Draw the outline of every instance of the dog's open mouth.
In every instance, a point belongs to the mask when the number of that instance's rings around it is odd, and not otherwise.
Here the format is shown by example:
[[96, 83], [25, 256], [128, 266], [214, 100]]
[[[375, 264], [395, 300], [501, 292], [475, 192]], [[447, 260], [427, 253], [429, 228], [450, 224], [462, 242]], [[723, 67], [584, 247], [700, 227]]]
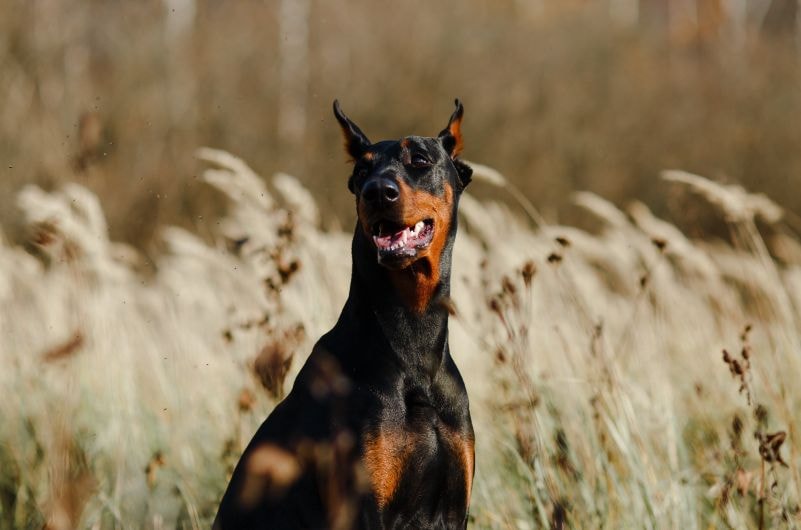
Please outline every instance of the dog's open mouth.
[[414, 226], [405, 226], [387, 221], [376, 222], [373, 226], [373, 240], [380, 258], [402, 258], [415, 256], [419, 250], [429, 246], [433, 238], [434, 224], [432, 219], [418, 221]]

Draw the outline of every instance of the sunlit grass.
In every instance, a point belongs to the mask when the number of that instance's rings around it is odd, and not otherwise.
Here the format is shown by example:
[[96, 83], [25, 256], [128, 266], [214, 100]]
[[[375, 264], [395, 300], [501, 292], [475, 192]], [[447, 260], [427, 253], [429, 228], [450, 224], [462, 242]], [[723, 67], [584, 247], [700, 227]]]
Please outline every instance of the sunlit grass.
[[[597, 233], [552, 224], [533, 230], [502, 206], [465, 195], [454, 261], [451, 349], [469, 388], [477, 438], [477, 470], [472, 508], [472, 527], [508, 529], [570, 526], [576, 528], [749, 528], [799, 525], [799, 407], [801, 272], [798, 238], [782, 228], [782, 212], [769, 201], [689, 174], [671, 172], [666, 177], [705, 196], [730, 224], [734, 246], [694, 242], [637, 203], [624, 212], [593, 194], [578, 194], [573, 201], [597, 218]], [[50, 194], [30, 186], [17, 195], [30, 233], [30, 251], [0, 244], [0, 495], [0, 528], [208, 528], [232, 466], [251, 435], [290, 383], [314, 341], [333, 324], [346, 297], [350, 273], [350, 233], [320, 231], [317, 206], [296, 179], [282, 174], [272, 179], [277, 196], [243, 162], [222, 151], [202, 150], [198, 155], [211, 166], [204, 179], [231, 199], [229, 215], [219, 221], [214, 246], [177, 227], [161, 230], [165, 248], [151, 270], [135, 250], [109, 241], [102, 206], [88, 190], [72, 184]], [[761, 216], [775, 228], [766, 242], [753, 217]], [[493, 173], [494, 184], [504, 185], [503, 175]]]

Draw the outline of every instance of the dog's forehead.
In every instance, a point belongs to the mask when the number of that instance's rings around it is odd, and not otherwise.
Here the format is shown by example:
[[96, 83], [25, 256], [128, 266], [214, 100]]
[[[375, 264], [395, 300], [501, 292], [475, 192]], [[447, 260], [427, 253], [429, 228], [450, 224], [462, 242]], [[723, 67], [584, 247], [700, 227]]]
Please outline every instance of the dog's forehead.
[[371, 145], [368, 153], [372, 153], [372, 157], [378, 155], [389, 158], [400, 158], [404, 152], [412, 150], [419, 150], [433, 155], [437, 150], [442, 150], [441, 144], [436, 138], [419, 136], [407, 136], [398, 140], [389, 140], [381, 141]]

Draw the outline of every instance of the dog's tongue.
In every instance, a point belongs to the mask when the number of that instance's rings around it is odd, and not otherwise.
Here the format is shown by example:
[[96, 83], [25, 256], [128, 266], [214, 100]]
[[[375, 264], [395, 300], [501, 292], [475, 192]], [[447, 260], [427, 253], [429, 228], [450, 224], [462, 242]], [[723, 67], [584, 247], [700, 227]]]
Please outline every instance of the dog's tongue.
[[410, 229], [407, 227], [390, 235], [380, 235], [375, 237], [374, 240], [376, 244], [379, 248], [388, 248], [399, 244], [404, 247], [410, 234]]
[[394, 250], [404, 248], [410, 240], [415, 243], [425, 225], [422, 220], [413, 227], [406, 227], [389, 234], [384, 234], [384, 229], [383, 225], [380, 234], [373, 237], [375, 243], [378, 248], [382, 250]]

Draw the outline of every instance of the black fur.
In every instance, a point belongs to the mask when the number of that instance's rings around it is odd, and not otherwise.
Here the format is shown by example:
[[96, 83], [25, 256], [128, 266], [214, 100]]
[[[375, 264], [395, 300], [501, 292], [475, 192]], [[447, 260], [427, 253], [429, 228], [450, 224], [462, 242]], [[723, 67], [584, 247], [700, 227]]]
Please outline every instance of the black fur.
[[[242, 456], [221, 503], [214, 527], [220, 529], [297, 529], [301, 528], [372, 529], [465, 529], [467, 522], [468, 484], [472, 479], [472, 461], [467, 478], [464, 465], [447, 446], [453, 440], [473, 440], [473, 433], [465, 385], [449, 352], [447, 303], [449, 299], [452, 249], [456, 233], [458, 196], [470, 178], [470, 167], [451, 157], [447, 137], [408, 137], [401, 141], [385, 141], [374, 144], [344, 115], [336, 102], [333, 109], [346, 137], [346, 149], [356, 162], [349, 184], [360, 205], [360, 190], [370, 178], [389, 178], [413, 191], [441, 199], [449, 188], [453, 190], [448, 233], [439, 259], [439, 280], [433, 295], [422, 313], [409, 308], [391, 280], [395, 271], [378, 263], [376, 246], [360, 222], [356, 225], [352, 245], [353, 266], [349, 295], [336, 325], [318, 340], [289, 393], [262, 424]], [[393, 495], [381, 508], [375, 488], [364, 468], [364, 454], [368, 438], [383, 434], [409, 448]], [[271, 472], [258, 471], [251, 457], [264, 447], [279, 447], [298, 468], [297, 477], [288, 484], [278, 484]], [[393, 206], [376, 206], [368, 215], [390, 215]], [[410, 157], [417, 153], [431, 164], [416, 168]], [[461, 119], [462, 108], [459, 103], [452, 119]]]

